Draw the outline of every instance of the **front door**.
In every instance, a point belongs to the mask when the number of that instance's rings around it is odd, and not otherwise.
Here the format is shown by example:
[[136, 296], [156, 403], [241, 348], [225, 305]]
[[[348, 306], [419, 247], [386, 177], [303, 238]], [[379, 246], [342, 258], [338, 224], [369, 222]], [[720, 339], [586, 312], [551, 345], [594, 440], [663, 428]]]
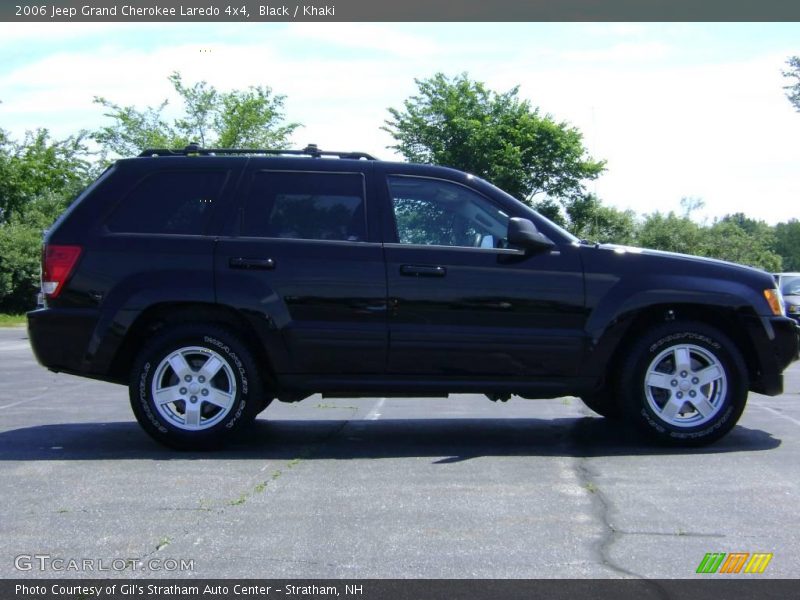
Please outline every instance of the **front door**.
[[503, 375], [511, 377], [568, 376], [574, 373], [584, 347], [583, 275], [577, 248], [569, 245], [533, 255], [509, 247], [506, 239], [509, 216], [494, 201], [465, 185], [440, 179], [397, 175], [387, 177], [390, 210], [394, 217], [395, 239], [385, 244], [389, 305], [389, 327], [390, 343], [388, 369], [390, 373], [457, 378], [471, 378]]

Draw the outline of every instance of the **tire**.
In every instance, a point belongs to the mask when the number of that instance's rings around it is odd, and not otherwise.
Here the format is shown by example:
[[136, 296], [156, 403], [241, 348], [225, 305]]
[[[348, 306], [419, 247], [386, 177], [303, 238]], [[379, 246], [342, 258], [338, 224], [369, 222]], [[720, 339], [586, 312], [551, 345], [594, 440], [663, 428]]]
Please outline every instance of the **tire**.
[[603, 389], [591, 394], [587, 394], [581, 397], [582, 402], [590, 409], [601, 416], [613, 420], [618, 420], [622, 418], [623, 412], [617, 396], [607, 389]]
[[137, 420], [147, 433], [160, 443], [174, 448], [188, 450], [203, 450], [218, 447], [234, 437], [237, 432], [253, 422], [257, 414], [266, 407], [261, 380], [252, 355], [245, 345], [230, 331], [221, 327], [198, 324], [184, 324], [169, 329], [158, 335], [140, 351], [132, 367], [129, 389], [131, 405]]
[[672, 445], [697, 446], [708, 444], [721, 438], [733, 428], [744, 410], [748, 388], [746, 369], [740, 353], [734, 343], [726, 336], [714, 328], [695, 322], [669, 322], [656, 327], [645, 334], [632, 348], [624, 364], [620, 382], [619, 394], [626, 418], [652, 439]]

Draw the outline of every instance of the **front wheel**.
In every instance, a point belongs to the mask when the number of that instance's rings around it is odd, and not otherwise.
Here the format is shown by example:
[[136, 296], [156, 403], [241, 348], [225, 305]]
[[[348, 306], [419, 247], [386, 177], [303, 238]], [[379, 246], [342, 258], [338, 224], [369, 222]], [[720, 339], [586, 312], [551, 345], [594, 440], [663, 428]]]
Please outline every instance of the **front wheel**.
[[156, 440], [169, 446], [182, 449], [205, 449], [217, 446], [231, 438], [239, 429], [253, 421], [263, 405], [260, 380], [254, 359], [248, 349], [227, 329], [199, 324], [186, 324], [169, 329], [155, 338], [141, 350], [132, 370], [129, 390], [132, 409], [140, 425]]
[[729, 338], [714, 328], [699, 323], [687, 322], [669, 322], [654, 328], [634, 345], [624, 365], [619, 391], [626, 417], [650, 437], [670, 444], [698, 446], [716, 441], [732, 429], [742, 414], [747, 396], [746, 368], [737, 348]]

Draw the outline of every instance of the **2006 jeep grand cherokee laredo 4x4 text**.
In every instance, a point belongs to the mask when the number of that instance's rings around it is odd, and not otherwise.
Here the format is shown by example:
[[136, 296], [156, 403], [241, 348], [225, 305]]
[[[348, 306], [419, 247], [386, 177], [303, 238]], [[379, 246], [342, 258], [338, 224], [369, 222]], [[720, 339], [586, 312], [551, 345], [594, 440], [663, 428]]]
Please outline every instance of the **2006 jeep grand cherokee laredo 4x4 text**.
[[583, 243], [488, 182], [449, 168], [381, 162], [361, 153], [322, 152], [311, 146], [301, 152], [206, 150], [191, 146], [182, 151], [152, 150], [113, 165], [77, 199], [46, 235], [42, 258], [45, 307], [28, 314], [30, 339], [38, 360], [49, 369], [129, 385], [133, 413], [146, 431], [161, 442], [184, 449], [214, 446], [247, 424], [275, 398], [294, 402], [316, 392], [332, 396], [439, 396], [459, 392], [484, 393], [493, 399], [580, 396], [589, 407], [608, 418], [622, 417], [660, 441], [691, 445], [713, 442], [731, 429], [742, 414], [749, 390], [773, 396], [782, 393], [782, 372], [798, 354], [797, 325], [784, 315], [782, 299], [770, 274], [730, 263], [653, 251]]

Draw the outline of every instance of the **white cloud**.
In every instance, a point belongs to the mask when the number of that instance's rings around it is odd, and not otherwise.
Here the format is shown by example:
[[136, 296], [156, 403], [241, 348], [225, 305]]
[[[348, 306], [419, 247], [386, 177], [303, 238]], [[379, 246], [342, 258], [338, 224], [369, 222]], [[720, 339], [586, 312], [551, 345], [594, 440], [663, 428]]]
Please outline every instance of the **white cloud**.
[[664, 43], [652, 41], [648, 42], [631, 42], [617, 43], [610, 47], [590, 50], [570, 51], [563, 53], [563, 58], [569, 61], [580, 62], [604, 63], [613, 62], [642, 62], [663, 59], [670, 54], [670, 46]]
[[439, 50], [438, 45], [431, 39], [398, 31], [397, 29], [388, 26], [365, 23], [341, 23], [333, 27], [328, 23], [291, 23], [288, 30], [290, 35], [312, 42], [317, 45], [321, 42], [326, 42], [342, 47], [360, 49], [406, 57], [419, 57], [430, 56]]

